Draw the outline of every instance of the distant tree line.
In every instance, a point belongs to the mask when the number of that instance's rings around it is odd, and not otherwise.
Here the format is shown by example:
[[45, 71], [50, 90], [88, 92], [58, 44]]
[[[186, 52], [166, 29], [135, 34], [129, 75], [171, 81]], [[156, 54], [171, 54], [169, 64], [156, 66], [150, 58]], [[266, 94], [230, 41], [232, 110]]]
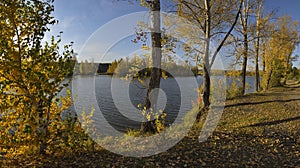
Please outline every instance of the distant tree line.
[[93, 62], [89, 62], [86, 60], [84, 61], [82, 61], [78, 63], [77, 61], [76, 61], [73, 72], [75, 72], [72, 74], [77, 75], [95, 75], [97, 71], [98, 66], [97, 65], [97, 64], [92, 61]]
[[[120, 77], [124, 77], [129, 74], [133, 74], [134, 73], [136, 75], [145, 77], [149, 77], [151, 69], [149, 65], [149, 61], [147, 56], [135, 56], [132, 58], [127, 57], [126, 59], [114, 60], [109, 66], [107, 70], [106, 74], [113, 74]], [[168, 62], [163, 62], [161, 68], [162, 72], [161, 72], [164, 77], [179, 76], [197, 75], [198, 74], [198, 70], [194, 67], [189, 65], [187, 62], [183, 62], [177, 63], [175, 61], [172, 61]], [[99, 66], [101, 66], [100, 63]]]

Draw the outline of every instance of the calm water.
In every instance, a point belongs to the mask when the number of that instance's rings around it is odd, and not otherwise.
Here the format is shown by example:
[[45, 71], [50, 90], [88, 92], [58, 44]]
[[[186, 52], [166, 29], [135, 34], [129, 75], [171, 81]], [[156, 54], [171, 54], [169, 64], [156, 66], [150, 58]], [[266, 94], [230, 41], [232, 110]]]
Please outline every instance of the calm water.
[[[147, 89], [141, 85], [138, 81], [129, 82], [108, 76], [103, 75], [101, 76], [76, 76], [72, 82], [72, 93], [76, 98], [76, 108], [77, 112], [84, 110], [88, 112], [92, 110], [92, 105], [100, 107], [95, 110], [94, 119], [96, 123], [104, 123], [107, 121], [110, 125], [119, 130], [125, 130], [129, 128], [139, 128], [142, 117], [138, 104], [144, 104]], [[197, 79], [194, 77], [180, 77], [175, 79], [173, 78], [169, 78], [161, 81], [160, 89], [158, 100], [158, 109], [163, 109], [163, 111], [167, 113], [167, 123], [172, 123], [176, 117], [182, 118], [184, 114], [192, 109], [192, 101], [196, 101], [197, 97], [196, 89], [197, 85], [202, 83], [202, 77], [198, 76]], [[251, 87], [245, 92], [249, 93], [254, 91], [254, 87], [255, 77], [247, 77], [247, 82]], [[228, 78], [226, 82], [228, 86], [232, 83], [232, 79]], [[179, 113], [179, 111], [184, 111], [184, 113]], [[74, 110], [73, 106], [70, 110]]]

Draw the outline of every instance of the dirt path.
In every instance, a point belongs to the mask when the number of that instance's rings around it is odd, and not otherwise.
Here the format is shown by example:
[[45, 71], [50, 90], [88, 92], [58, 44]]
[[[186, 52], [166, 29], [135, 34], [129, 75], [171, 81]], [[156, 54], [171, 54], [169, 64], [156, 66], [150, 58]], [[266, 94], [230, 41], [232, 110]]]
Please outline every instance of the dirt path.
[[[289, 91], [288, 93], [287, 91], [289, 98], [294, 99], [300, 99], [300, 82], [298, 82], [288, 81], [287, 84], [286, 88], [287, 87]], [[295, 105], [299, 107], [300, 107], [300, 101], [297, 101]]]

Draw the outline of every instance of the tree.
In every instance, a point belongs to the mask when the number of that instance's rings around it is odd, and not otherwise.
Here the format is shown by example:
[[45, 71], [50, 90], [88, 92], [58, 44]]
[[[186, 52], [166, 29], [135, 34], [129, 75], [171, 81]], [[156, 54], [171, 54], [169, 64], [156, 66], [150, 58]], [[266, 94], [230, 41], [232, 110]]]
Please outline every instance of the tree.
[[[260, 42], [254, 41], [255, 45], [254, 46], [256, 53], [255, 57], [257, 58], [257, 54], [260, 55], [262, 70], [263, 73], [267, 72], [266, 71], [266, 54], [267, 44], [275, 31], [276, 33], [275, 25], [271, 21], [272, 16], [275, 14], [273, 10], [271, 13], [267, 14], [267, 16], [263, 17], [262, 15], [260, 18], [259, 25], [261, 26], [256, 25], [256, 27], [252, 33], [257, 34], [258, 28], [260, 36], [258, 36], [252, 35], [259, 40], [260, 40]], [[260, 45], [257, 49], [257, 45], [259, 43]], [[261, 81], [259, 85], [261, 86]]]
[[61, 112], [68, 107], [65, 106], [67, 99], [62, 102], [62, 107], [58, 106], [59, 101], [56, 97], [61, 90], [68, 85], [62, 83], [72, 70], [74, 61], [71, 60], [73, 54], [72, 45], [65, 45], [63, 49], [60, 49], [61, 35], [59, 35], [57, 41], [53, 36], [51, 41], [43, 44], [43, 40], [47, 31], [49, 31], [49, 25], [53, 25], [58, 22], [50, 15], [54, 11], [53, 1], [45, 0], [10, 0], [10, 1], [0, 1], [0, 27], [1, 31], [0, 48], [0, 81], [1, 91], [0, 104], [2, 117], [1, 118], [1, 138], [7, 138], [7, 141], [0, 141], [10, 143], [12, 148], [12, 143], [17, 143], [21, 146], [25, 144], [29, 144], [39, 146], [40, 153], [45, 154], [47, 146], [51, 139], [56, 136], [50, 135], [58, 129], [56, 124], [60, 119]]
[[114, 60], [110, 66], [109, 64], [109, 67], [107, 71], [107, 73], [111, 73], [111, 74], [115, 73], [115, 71], [118, 66], [118, 64], [123, 60], [116, 61], [118, 60]]
[[[158, 92], [151, 92], [155, 89], [160, 87], [160, 81], [162, 74], [161, 68], [162, 52], [162, 41], [163, 41], [161, 33], [161, 18], [160, 11], [161, 9], [160, 4], [160, 0], [140, 0], [140, 5], [150, 8], [150, 18], [151, 44], [151, 63], [150, 67], [145, 67], [150, 69], [150, 79], [149, 84], [147, 87], [146, 99], [145, 103], [143, 107], [147, 110], [145, 115], [149, 115], [149, 111], [154, 110], [155, 113], [158, 95]], [[145, 133], [149, 132], [153, 133], [157, 132], [155, 125], [155, 121], [148, 121], [147, 117], [145, 116], [143, 121], [141, 125], [141, 133]], [[138, 40], [144, 42], [147, 40], [147, 33], [143, 32], [143, 29], [135, 31], [137, 37], [132, 41], [136, 44]], [[122, 64], [117, 69], [120, 73], [120, 68], [124, 69], [127, 65], [128, 61], [126, 61], [126, 65]], [[142, 47], [148, 48], [144, 43]]]
[[91, 68], [89, 64], [90, 64], [86, 59], [83, 63], [83, 75], [89, 75], [90, 73], [90, 68]]
[[263, 82], [264, 88], [265, 90], [273, 86], [277, 86], [282, 84], [280, 80], [283, 80], [283, 84], [285, 83], [288, 73], [292, 66], [292, 63], [295, 59], [292, 54], [296, 47], [299, 41], [298, 28], [298, 22], [292, 20], [291, 17], [285, 15], [281, 17], [277, 20], [276, 27], [273, 23], [275, 31], [274, 30], [273, 34], [266, 44], [267, 45], [266, 50], [265, 56], [266, 72], [264, 75]]
[[270, 21], [271, 19], [274, 15], [276, 11], [272, 11], [266, 14], [263, 11], [263, 9], [264, 1], [259, 1], [255, 2], [257, 3], [254, 8], [255, 18], [255, 24], [252, 33], [253, 39], [254, 37], [253, 44], [255, 60], [255, 90], [258, 91], [261, 89], [260, 82], [260, 68], [259, 70], [260, 65], [259, 61], [261, 60], [262, 67], [262, 71], [265, 72], [265, 60], [264, 58], [266, 46], [264, 42], [265, 41], [269, 38], [271, 37], [272, 33], [273, 33], [269, 27], [270, 27]]
[[256, 39], [254, 47], [255, 53], [255, 89], [257, 93], [259, 90], [260, 77], [259, 74], [259, 63], [260, 45], [260, 41], [262, 22], [262, 15], [261, 17], [262, 9], [264, 1], [260, 1], [256, 8]]
[[293, 53], [299, 43], [299, 39], [300, 37], [298, 33], [299, 29], [299, 26], [298, 21], [293, 21], [291, 17], [286, 15], [285, 15], [281, 17], [278, 22], [280, 26], [280, 38], [287, 43], [283, 44], [285, 45], [285, 51], [282, 56], [283, 56], [284, 72], [283, 73], [283, 84], [286, 84], [287, 77], [291, 70], [293, 65], [293, 62], [297, 60], [297, 56], [293, 56]]
[[[241, 7], [243, 0], [239, 1], [223, 0], [202, 0], [198, 1], [194, 0], [175, 0], [178, 4], [178, 15], [198, 25], [199, 27], [205, 35], [204, 46], [204, 52], [202, 53], [203, 57], [198, 60], [202, 60], [203, 82], [203, 92], [202, 96], [203, 104], [203, 109], [204, 109], [210, 106], [210, 100], [209, 102], [210, 94], [210, 71], [216, 57], [219, 52], [230, 35], [237, 22], [240, 12]], [[213, 52], [211, 49], [211, 40], [216, 39], [220, 42], [217, 47]], [[202, 37], [198, 38], [203, 42]], [[239, 4], [237, 8], [235, 8], [236, 4]], [[214, 53], [211, 56], [210, 53]]]
[[[156, 110], [156, 103], [158, 96], [158, 92], [152, 92], [154, 88], [159, 88], [160, 86], [161, 72], [161, 57], [162, 59], [161, 43], [162, 39], [161, 34], [160, 21], [161, 23], [160, 14], [160, 0], [154, 0], [150, 1], [140, 1], [148, 4], [145, 5], [149, 5], [150, 11], [151, 25], [150, 30], [151, 28], [151, 36], [152, 46], [151, 50], [152, 64], [150, 76], [150, 80], [147, 92], [146, 101], [144, 106], [147, 110], [151, 109]], [[146, 132], [156, 132], [153, 121], [144, 121], [141, 126], [141, 132], [145, 133]], [[151, 95], [152, 99], [150, 101], [150, 97]]]
[[[245, 0], [243, 3], [242, 7], [242, 11], [239, 18], [240, 22], [239, 23], [237, 27], [236, 25], [236, 32], [242, 36], [241, 41], [241, 46], [242, 46], [241, 50], [241, 54], [237, 53], [238, 55], [238, 59], [242, 54], [242, 64], [241, 77], [241, 81], [242, 85], [240, 91], [242, 92], [239, 94], [243, 95], [245, 93], [246, 81], [247, 70], [247, 66], [250, 50], [250, 42], [254, 40], [250, 38], [251, 28], [251, 24], [250, 15], [254, 12], [257, 7], [258, 5], [258, 7], [257, 11], [260, 12], [261, 5], [259, 4], [263, 3], [256, 0]], [[257, 23], [259, 24], [259, 20]], [[259, 33], [259, 32], [260, 31], [256, 32]]]
[[[262, 55], [261, 59], [263, 62], [263, 70], [264, 68], [264, 57], [263, 59], [265, 44], [264, 46], [263, 40], [269, 38], [271, 32], [269, 28], [268, 23], [275, 12], [273, 10], [264, 17], [263, 16], [263, 7], [264, 1], [254, 0], [246, 0], [243, 4], [238, 26], [236, 26], [237, 39], [235, 40], [236, 46], [235, 54], [237, 63], [241, 63], [241, 81], [242, 85], [240, 91], [241, 95], [245, 93], [246, 79], [247, 74], [248, 62], [252, 55], [254, 56], [255, 70], [255, 90], [258, 91], [260, 82], [259, 71], [259, 65], [260, 55]], [[262, 46], [259, 45], [262, 44]]]

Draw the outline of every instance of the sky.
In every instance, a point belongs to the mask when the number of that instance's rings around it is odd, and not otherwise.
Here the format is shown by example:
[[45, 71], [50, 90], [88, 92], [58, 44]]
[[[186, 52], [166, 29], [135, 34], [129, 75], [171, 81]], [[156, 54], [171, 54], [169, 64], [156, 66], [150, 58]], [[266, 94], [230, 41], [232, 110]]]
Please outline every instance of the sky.
[[[54, 17], [59, 20], [58, 24], [51, 27], [51, 32], [47, 34], [46, 39], [49, 39], [51, 35], [57, 35], [63, 30], [62, 38], [64, 43], [74, 42], [74, 51], [82, 55], [84, 54], [88, 55], [87, 51], [89, 46], [100, 51], [102, 54], [106, 53], [106, 58], [110, 57], [110, 61], [117, 57], [117, 55], [131, 54], [141, 47], [136, 44], [128, 42], [134, 38], [133, 33], [136, 26], [136, 20], [141, 18], [141, 15], [145, 15], [143, 11], [147, 13], [148, 9], [140, 6], [138, 2], [134, 2], [130, 3], [125, 0], [71, 0], [73, 1], [65, 0], [56, 0], [54, 3]], [[295, 20], [300, 20], [300, 0], [266, 0], [265, 7], [266, 10], [278, 9], [278, 15], [287, 14], [291, 16]], [[169, 11], [174, 9], [168, 5], [168, 0], [161, 0], [162, 11]], [[300, 55], [300, 48], [298, 47], [294, 54]], [[109, 61], [109, 59], [101, 58], [101, 62]], [[131, 29], [131, 35], [126, 36], [125, 34]], [[90, 59], [96, 57], [95, 55], [85, 58]], [[299, 61], [294, 64], [299, 67]], [[121, 35], [125, 35], [121, 38], [116, 37]], [[137, 14], [131, 14], [135, 12], [141, 12]], [[97, 57], [101, 57], [101, 53]]]

